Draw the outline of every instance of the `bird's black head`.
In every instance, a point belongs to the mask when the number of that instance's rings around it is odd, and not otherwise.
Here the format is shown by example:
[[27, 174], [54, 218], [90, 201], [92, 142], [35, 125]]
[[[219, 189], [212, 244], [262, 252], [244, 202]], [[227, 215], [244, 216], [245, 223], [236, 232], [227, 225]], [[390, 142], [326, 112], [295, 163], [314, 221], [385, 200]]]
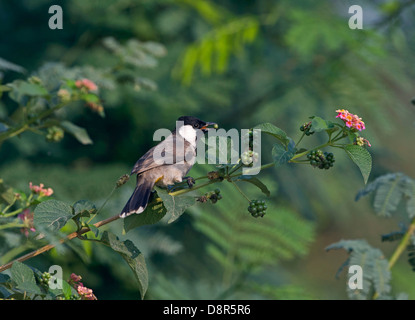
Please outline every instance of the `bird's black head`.
[[200, 129], [201, 130], [205, 132], [209, 129], [211, 129], [207, 127], [211, 125], [216, 125], [216, 123], [210, 122], [206, 122], [199, 119], [195, 117], [191, 116], [180, 116], [177, 121], [182, 121], [183, 123], [183, 125], [189, 125], [196, 130]]

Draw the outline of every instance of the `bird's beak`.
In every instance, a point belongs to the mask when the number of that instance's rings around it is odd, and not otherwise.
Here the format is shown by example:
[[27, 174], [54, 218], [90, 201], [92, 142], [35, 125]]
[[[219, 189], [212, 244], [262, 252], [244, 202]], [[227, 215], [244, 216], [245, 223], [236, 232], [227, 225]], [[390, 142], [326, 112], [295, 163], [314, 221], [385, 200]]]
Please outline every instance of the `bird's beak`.
[[[208, 132], [206, 131], [210, 130], [214, 128], [216, 128], [219, 126], [216, 123], [212, 122], [207, 122], [205, 123], [207, 124], [200, 129], [204, 132]], [[209, 128], [209, 126], [213, 126], [213, 128]]]

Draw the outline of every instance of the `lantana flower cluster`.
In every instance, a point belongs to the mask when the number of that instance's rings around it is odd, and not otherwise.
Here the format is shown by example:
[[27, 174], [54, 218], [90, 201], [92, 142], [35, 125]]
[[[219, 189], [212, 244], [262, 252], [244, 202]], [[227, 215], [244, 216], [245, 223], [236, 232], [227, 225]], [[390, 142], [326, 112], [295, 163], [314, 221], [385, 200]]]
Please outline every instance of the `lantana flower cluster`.
[[31, 181], [29, 184], [30, 191], [31, 190], [33, 193], [38, 194], [40, 195], [38, 196], [51, 196], [53, 193], [53, 189], [51, 188], [44, 188], [44, 184], [42, 183], [41, 182], [39, 186], [35, 185], [33, 185]]
[[362, 120], [361, 118], [356, 115], [351, 113], [347, 110], [343, 109], [339, 109], [335, 111], [339, 114], [335, 118], [339, 118], [345, 122], [346, 126], [352, 129], [357, 129], [355, 130], [361, 131], [365, 129], [365, 124]]
[[82, 277], [73, 273], [72, 273], [70, 277], [69, 283], [73, 285], [73, 286], [77, 291], [79, 295], [82, 300], [97, 300], [96, 296], [93, 294], [93, 290], [86, 287], [81, 283]]
[[84, 78], [84, 79], [77, 80], [74, 85], [80, 89], [84, 88], [88, 91], [96, 91], [98, 90], [98, 86], [92, 81], [88, 79]]
[[337, 114], [336, 118], [339, 118], [344, 121], [345, 125], [356, 132], [356, 137], [353, 144], [357, 145], [362, 147], [365, 146], [371, 147], [370, 141], [362, 137], [358, 136], [357, 131], [360, 131], [365, 130], [365, 124], [362, 120], [361, 118], [356, 115], [351, 113], [347, 110], [343, 109], [339, 109], [335, 111], [339, 114]]
[[24, 212], [18, 215], [18, 218], [23, 222], [24, 228], [21, 228], [21, 232], [27, 237], [29, 237], [29, 230], [32, 232], [36, 232], [33, 221], [34, 213], [29, 210], [31, 209], [26, 209], [22, 211]]

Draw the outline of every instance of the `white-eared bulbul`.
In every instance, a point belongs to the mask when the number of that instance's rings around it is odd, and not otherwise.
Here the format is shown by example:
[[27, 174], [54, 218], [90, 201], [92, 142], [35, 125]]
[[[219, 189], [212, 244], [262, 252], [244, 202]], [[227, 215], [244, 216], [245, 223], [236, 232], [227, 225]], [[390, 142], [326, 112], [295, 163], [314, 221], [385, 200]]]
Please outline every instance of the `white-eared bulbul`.
[[[209, 129], [208, 126], [217, 124], [210, 122], [205, 122], [194, 117], [190, 116], [182, 116], [177, 120], [178, 126], [172, 133], [157, 145], [144, 154], [135, 164], [130, 175], [137, 174], [137, 181], [135, 189], [122, 211], [120, 217], [124, 218], [134, 213], [138, 214], [144, 211], [148, 203], [152, 189], [156, 185], [162, 187], [166, 187], [182, 181], [194, 164], [196, 159], [196, 140], [199, 129], [204, 133]], [[193, 178], [187, 177], [189, 186], [191, 186]]]

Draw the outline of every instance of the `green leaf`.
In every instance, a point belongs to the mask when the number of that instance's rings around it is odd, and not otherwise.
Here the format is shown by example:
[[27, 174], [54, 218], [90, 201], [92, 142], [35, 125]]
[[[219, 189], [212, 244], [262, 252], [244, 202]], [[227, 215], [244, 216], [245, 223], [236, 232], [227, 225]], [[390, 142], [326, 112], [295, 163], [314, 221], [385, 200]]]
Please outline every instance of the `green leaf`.
[[[0, 122], [0, 133], [7, 131], [9, 127], [5, 124]], [[1, 99], [1, 95], [0, 97]]]
[[97, 210], [95, 204], [88, 200], [78, 200], [73, 206], [74, 211], [74, 215], [87, 216], [88, 216], [91, 214], [95, 214]]
[[20, 262], [17, 261], [12, 264], [11, 270], [11, 278], [16, 284], [18, 289], [28, 292], [32, 293], [41, 294], [40, 288], [36, 285], [36, 281], [34, 275], [34, 273], [31, 268]]
[[350, 299], [372, 299], [374, 290], [380, 296], [387, 297], [390, 293], [391, 288], [390, 284], [391, 276], [388, 266], [388, 262], [381, 250], [374, 248], [368, 244], [366, 240], [342, 240], [327, 247], [326, 250], [337, 249], [345, 249], [349, 254], [349, 258], [347, 261], [347, 265], [358, 265], [362, 268], [363, 276], [363, 289], [352, 290], [348, 287], [348, 294]]
[[35, 227], [45, 228], [49, 228], [53, 231], [57, 231], [63, 227], [69, 219], [73, 218], [73, 208], [69, 205], [61, 201], [55, 200], [49, 200], [41, 203], [35, 208], [34, 213], [34, 223]]
[[347, 145], [343, 147], [343, 148], [352, 161], [358, 166], [360, 170], [364, 180], [365, 185], [366, 184], [368, 180], [372, 167], [372, 158], [369, 152], [363, 147], [356, 145]]
[[278, 167], [285, 164], [289, 162], [290, 159], [294, 156], [294, 152], [286, 149], [285, 147], [279, 144], [275, 144], [272, 150], [272, 155], [274, 162], [274, 164]]
[[81, 143], [85, 145], [93, 143], [85, 129], [78, 126], [68, 121], [63, 121], [59, 124], [65, 131], [71, 134]]
[[69, 300], [71, 297], [75, 292], [72, 292], [75, 290], [64, 280], [62, 280], [62, 292], [66, 300]]
[[164, 207], [166, 208], [167, 212], [170, 216], [168, 223], [171, 223], [178, 219], [185, 211], [189, 207], [195, 204], [197, 202], [193, 196], [170, 196], [167, 192], [157, 188], [157, 192], [160, 198], [162, 199]]
[[339, 129], [333, 122], [329, 121], [317, 116], [314, 116], [310, 118], [312, 118], [311, 129], [312, 132], [317, 132], [326, 131], [329, 135], [333, 132]]
[[24, 73], [26, 70], [22, 67], [13, 63], [2, 58], [0, 58], [0, 70], [5, 70], [5, 71], [9, 70], [21, 73]]
[[352, 290], [348, 287], [348, 294], [350, 299], [371, 299], [373, 296], [373, 289], [380, 296], [387, 297], [390, 293], [391, 288], [390, 284], [391, 276], [388, 265], [388, 263], [382, 251], [369, 245], [366, 240], [342, 240], [327, 247], [326, 250], [337, 249], [345, 249], [350, 255], [346, 265], [357, 265], [361, 267], [363, 272], [363, 289]]
[[235, 177], [235, 181], [244, 181], [253, 184], [259, 188], [265, 195], [270, 196], [270, 192], [266, 185], [257, 178], [252, 176], [244, 175], [242, 175], [236, 178]]
[[272, 136], [276, 138], [282, 143], [286, 146], [287, 146], [290, 141], [290, 140], [286, 133], [281, 129], [277, 127], [270, 123], [264, 123], [256, 126], [252, 129], [260, 129], [262, 133], [263, 132]]
[[95, 103], [99, 103], [100, 101], [99, 97], [96, 95], [92, 93], [87, 93], [89, 94], [82, 94], [80, 98], [85, 101], [88, 102]]
[[160, 197], [155, 192], [145, 210], [145, 211], [139, 214], [133, 214], [129, 216], [124, 219], [124, 228], [123, 232], [125, 233], [133, 229], [143, 225], [149, 225], [154, 224], [161, 220], [166, 214], [166, 210]]
[[42, 86], [38, 84], [25, 82], [22, 82], [19, 87], [19, 93], [22, 94], [30, 96], [44, 96], [48, 94], [48, 91]]
[[375, 193], [373, 204], [375, 211], [378, 215], [388, 217], [397, 209], [403, 197], [407, 199], [407, 212], [410, 219], [412, 219], [415, 215], [415, 183], [413, 179], [401, 173], [385, 174], [377, 178], [366, 186], [364, 189], [360, 190], [356, 196], [356, 202], [363, 196], [365, 196], [373, 192]]
[[4, 92], [12, 90], [12, 88], [8, 86], [4, 85], [0, 85], [0, 92]]
[[7, 85], [9, 87], [13, 89], [9, 92], [9, 97], [18, 103], [23, 105], [27, 103], [28, 97], [35, 96], [45, 96], [49, 93], [44, 87], [39, 84], [34, 83], [30, 83], [23, 80], [16, 80], [11, 83]]
[[2, 179], [0, 179], [0, 203], [4, 203], [8, 205], [12, 204], [14, 201], [15, 197], [14, 193], [13, 188], [9, 187], [8, 186], [4, 184]]
[[108, 246], [121, 255], [122, 257], [128, 264], [133, 271], [136, 278], [138, 282], [139, 289], [141, 294], [141, 298], [143, 299], [148, 287], [148, 274], [146, 265], [144, 257], [140, 251], [136, 247], [133, 242], [129, 240], [121, 241], [113, 234], [104, 230], [101, 240], [102, 243]]
[[405, 193], [406, 198], [407, 196], [407, 205], [406, 207], [409, 218], [411, 219], [415, 218], [415, 181], [412, 179], [410, 179], [406, 184]]

